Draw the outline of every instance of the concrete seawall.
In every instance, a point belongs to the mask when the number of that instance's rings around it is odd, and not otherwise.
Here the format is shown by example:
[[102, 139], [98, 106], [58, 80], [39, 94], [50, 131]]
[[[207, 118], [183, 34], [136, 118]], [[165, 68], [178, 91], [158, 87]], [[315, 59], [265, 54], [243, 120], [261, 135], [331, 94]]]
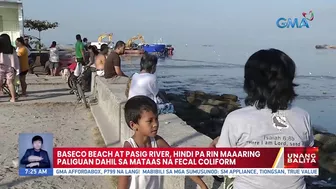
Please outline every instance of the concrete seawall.
[[[91, 109], [105, 142], [108, 147], [118, 147], [122, 146], [124, 141], [131, 137], [133, 133], [128, 127], [125, 121], [123, 108], [127, 99], [125, 95], [126, 83], [118, 84], [111, 84], [108, 79], [97, 77], [93, 73], [92, 82], [92, 91], [98, 102], [96, 105], [92, 105]], [[178, 147], [207, 147], [212, 140], [208, 137], [196, 131], [182, 120], [174, 114], [168, 114], [164, 115], [160, 115], [159, 118], [160, 125], [158, 134], [164, 138], [171, 146]], [[194, 189], [198, 187], [187, 177], [181, 176], [164, 176], [164, 189], [181, 189], [179, 188]], [[207, 176], [202, 178], [207, 184], [209, 188], [218, 188], [221, 183], [214, 182], [213, 176]]]

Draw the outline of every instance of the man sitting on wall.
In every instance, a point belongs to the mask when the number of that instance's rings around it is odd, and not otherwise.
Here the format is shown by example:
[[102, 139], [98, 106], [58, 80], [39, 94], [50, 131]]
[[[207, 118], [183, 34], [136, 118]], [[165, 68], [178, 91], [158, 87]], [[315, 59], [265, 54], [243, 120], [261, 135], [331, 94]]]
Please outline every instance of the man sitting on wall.
[[129, 78], [127, 77], [129, 76], [125, 75], [121, 69], [121, 62], [120, 55], [123, 55], [125, 51], [125, 43], [122, 41], [118, 41], [115, 46], [114, 50], [109, 54], [104, 65], [104, 77], [107, 79], [111, 79], [109, 80], [113, 83], [127, 83]]
[[95, 65], [96, 71], [98, 76], [103, 77], [104, 77], [105, 73], [104, 75], [104, 68], [106, 61], [106, 57], [108, 54], [109, 48], [107, 44], [102, 44], [101, 47], [100, 52], [96, 57], [95, 61]]

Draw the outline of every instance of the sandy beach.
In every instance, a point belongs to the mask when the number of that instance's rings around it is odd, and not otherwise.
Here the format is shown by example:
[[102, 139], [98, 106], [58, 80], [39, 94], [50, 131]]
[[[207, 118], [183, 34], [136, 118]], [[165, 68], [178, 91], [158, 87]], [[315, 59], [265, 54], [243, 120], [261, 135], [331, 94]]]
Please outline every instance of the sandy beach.
[[[82, 104], [71, 103], [71, 101], [75, 102], [75, 97], [72, 95], [68, 95], [68, 90], [66, 85], [60, 79], [58, 84], [56, 81], [52, 87], [50, 84], [40, 85], [31, 85], [32, 94], [26, 102], [22, 98], [22, 102], [11, 104], [4, 102], [0, 102], [0, 127], [1, 131], [0, 136], [0, 188], [27, 189], [25, 188], [38, 189], [85, 189], [99, 188], [101, 189], [114, 188], [111, 181], [111, 177], [95, 176], [88, 176], [84, 177], [80, 176], [39, 177], [18, 177], [18, 170], [13, 163], [13, 161], [18, 161], [18, 137], [19, 133], [30, 132], [53, 133], [54, 137], [54, 146], [69, 146], [73, 147], [90, 146], [102, 146], [99, 143], [100, 137], [97, 133], [97, 127], [89, 109], [85, 109]], [[55, 96], [53, 91], [64, 91], [64, 95]], [[39, 79], [39, 82], [48, 81], [48, 79]], [[45, 88], [51, 88], [54, 90], [47, 92]], [[43, 101], [38, 97], [44, 96]], [[41, 90], [42, 95], [37, 91]], [[8, 97], [0, 97], [2, 99]], [[61, 102], [58, 98], [62, 98]], [[49, 96], [53, 98], [46, 98]], [[63, 102], [67, 99], [66, 103]]]

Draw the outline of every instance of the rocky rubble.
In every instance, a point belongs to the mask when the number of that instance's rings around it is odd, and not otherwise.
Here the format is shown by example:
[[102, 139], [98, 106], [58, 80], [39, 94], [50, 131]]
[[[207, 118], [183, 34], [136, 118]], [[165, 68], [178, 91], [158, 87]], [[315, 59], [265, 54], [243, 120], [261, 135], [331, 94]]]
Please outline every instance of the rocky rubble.
[[314, 136], [314, 146], [319, 148], [319, 165], [320, 169], [319, 170], [319, 176], [315, 177], [306, 177], [306, 181], [308, 186], [307, 189], [328, 188], [336, 188], [336, 135], [334, 134], [329, 133], [316, 128], [313, 128]]
[[167, 94], [168, 99], [174, 106], [177, 116], [184, 120], [189, 125], [190, 125], [199, 132], [204, 134], [212, 138], [216, 138], [220, 133], [222, 126], [227, 115], [232, 111], [240, 108], [240, 104], [237, 96], [228, 94], [218, 95], [207, 94], [201, 91], [191, 91], [181, 95], [173, 94]]
[[329, 133], [321, 131], [314, 129], [314, 142], [316, 143], [313, 145], [319, 148], [319, 164], [322, 170], [319, 172], [324, 172], [325, 169], [329, 172], [334, 174], [334, 179], [336, 179], [336, 135], [334, 134]]
[[[168, 94], [166, 95], [168, 99], [174, 106], [177, 115], [196, 130], [214, 139], [219, 136], [226, 116], [231, 112], [241, 107], [238, 97], [234, 95], [228, 94], [218, 95], [208, 94], [201, 91], [189, 91], [184, 94]], [[336, 135], [316, 129], [314, 128], [315, 146], [319, 148], [319, 154], [320, 174], [317, 178], [309, 177], [306, 178], [310, 188], [336, 188]]]

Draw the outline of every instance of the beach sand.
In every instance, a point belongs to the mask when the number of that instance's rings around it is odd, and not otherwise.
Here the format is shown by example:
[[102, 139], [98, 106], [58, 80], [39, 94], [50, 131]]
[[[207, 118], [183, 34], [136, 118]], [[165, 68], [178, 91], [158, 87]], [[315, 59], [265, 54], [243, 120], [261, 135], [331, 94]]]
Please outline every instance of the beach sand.
[[111, 188], [111, 177], [99, 176], [68, 176], [42, 177], [38, 178], [30, 177], [18, 177], [18, 168], [14, 168], [13, 161], [18, 161], [18, 134], [24, 132], [44, 132], [53, 133], [54, 137], [54, 146], [69, 146], [73, 147], [88, 146], [97, 146], [99, 143], [99, 133], [96, 132], [96, 125], [91, 115], [90, 111], [81, 106], [75, 106], [72, 104], [67, 104], [57, 105], [50, 103], [48, 104], [42, 104], [30, 105], [29, 109], [23, 106], [14, 106], [12, 105], [0, 106], [0, 124], [1, 128], [0, 139], [0, 165], [0, 188], [9, 188], [22, 189], [26, 188], [39, 189], [45, 188], [58, 189], [80, 189], [88, 188], [86, 189], [99, 188], [104, 189]]
[[19, 133], [29, 133], [33, 132], [48, 133], [53, 133], [54, 137], [54, 147], [73, 147], [102, 146], [104, 145], [90, 110], [84, 108], [83, 104], [76, 104], [76, 99], [74, 95], [69, 95], [69, 89], [66, 84], [60, 77], [50, 78], [43, 76], [37, 78], [33, 75], [29, 75], [27, 79], [29, 83], [28, 87], [29, 97], [21, 98], [21, 102], [13, 104], [5, 101], [9, 98], [5, 96], [0, 97], [0, 184], [0, 188], [27, 189], [91, 189], [95, 188], [104, 189], [111, 189], [116, 188], [115, 183], [115, 177], [101, 176], [66, 176], [44, 177], [18, 177], [18, 170], [13, 162], [19, 161], [18, 144], [18, 139]]

